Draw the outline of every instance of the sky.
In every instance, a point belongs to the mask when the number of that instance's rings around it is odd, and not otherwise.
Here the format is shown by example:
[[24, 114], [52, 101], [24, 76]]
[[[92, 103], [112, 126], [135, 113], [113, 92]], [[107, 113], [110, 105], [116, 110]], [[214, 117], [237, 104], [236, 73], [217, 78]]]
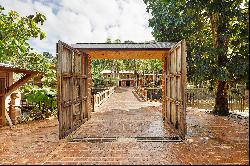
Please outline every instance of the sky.
[[69, 44], [80, 42], [105, 42], [107, 38], [111, 38], [112, 40], [119, 39], [122, 41], [129, 40], [136, 42], [140, 42], [149, 41], [154, 39], [151, 33], [153, 29], [148, 26], [148, 19], [152, 16], [146, 12], [146, 6], [142, 0], [0, 0], [0, 3], [7, 11], [14, 10], [18, 12], [23, 16], [25, 16], [39, 12], [43, 13], [47, 19], [41, 28], [46, 34], [46, 38], [42, 40], [38, 38], [29, 40], [30, 45], [38, 52], [49, 52], [55, 55], [55, 51], [56, 43], [60, 40]]

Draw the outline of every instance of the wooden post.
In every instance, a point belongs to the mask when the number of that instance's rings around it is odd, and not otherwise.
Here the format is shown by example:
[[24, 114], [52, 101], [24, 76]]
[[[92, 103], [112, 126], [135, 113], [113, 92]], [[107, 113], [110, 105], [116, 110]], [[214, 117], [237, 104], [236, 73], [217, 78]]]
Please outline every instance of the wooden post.
[[167, 74], [166, 85], [167, 87], [166, 88], [167, 92], [166, 93], [167, 98], [166, 101], [166, 114], [168, 121], [169, 122], [170, 122], [171, 112], [171, 105], [170, 100], [171, 90], [171, 86], [170, 82], [171, 83], [170, 79], [171, 77], [170, 78], [171, 68], [171, 59], [170, 54], [168, 51], [167, 58], [167, 67], [166, 76]]
[[180, 117], [181, 121], [180, 122], [180, 129], [181, 137], [184, 139], [187, 132], [186, 119], [186, 100], [185, 93], [187, 78], [187, 62], [186, 64], [187, 52], [186, 44], [185, 40], [182, 40], [181, 43], [181, 82], [182, 106], [182, 112], [183, 112]]
[[166, 55], [164, 55], [162, 61], [162, 117], [164, 121], [166, 117], [166, 66], [167, 68], [166, 64], [167, 66], [166, 61]]
[[0, 94], [0, 126], [6, 125], [5, 124], [5, 98], [4, 94]]
[[92, 87], [92, 83], [91, 68], [91, 55], [87, 55], [87, 109], [88, 107], [87, 112], [87, 116], [88, 120], [90, 118], [90, 114], [93, 110], [91, 100], [92, 96], [91, 91]]

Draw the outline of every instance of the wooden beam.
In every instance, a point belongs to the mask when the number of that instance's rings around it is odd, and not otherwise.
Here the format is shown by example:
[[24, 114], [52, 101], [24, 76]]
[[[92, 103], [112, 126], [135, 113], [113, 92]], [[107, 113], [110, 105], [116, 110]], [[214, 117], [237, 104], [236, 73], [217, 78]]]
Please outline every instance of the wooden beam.
[[36, 71], [35, 71], [23, 69], [15, 67], [5, 66], [1, 66], [0, 64], [0, 71], [9, 72], [21, 73], [28, 74], [35, 74], [36, 72], [36, 74], [40, 72]]
[[8, 87], [7, 87], [5, 95], [6, 96], [10, 95], [10, 94], [23, 85], [30, 79], [36, 75], [38, 73], [33, 73], [31, 74], [27, 74], [20, 79], [16, 82], [15, 83]]
[[91, 58], [94, 59], [162, 59], [165, 55], [167, 51], [168, 50], [136, 50], [138, 51], [132, 50], [92, 50], [90, 51], [86, 51], [87, 54], [91, 55]]

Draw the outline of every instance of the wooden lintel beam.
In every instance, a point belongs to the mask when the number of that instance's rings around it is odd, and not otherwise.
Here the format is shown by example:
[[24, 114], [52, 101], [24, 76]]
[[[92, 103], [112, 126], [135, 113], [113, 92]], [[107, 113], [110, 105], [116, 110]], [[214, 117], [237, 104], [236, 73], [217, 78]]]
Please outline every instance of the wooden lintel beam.
[[6, 96], [10, 95], [11, 93], [23, 85], [30, 79], [36, 75], [38, 73], [33, 73], [31, 74], [27, 74], [20, 79], [16, 82], [10, 86], [8, 87], [7, 87], [5, 95]]
[[23, 69], [12, 67], [0, 66], [0, 71], [11, 72], [20, 73], [29, 74], [36, 73], [40, 73], [37, 71], [35, 71]]

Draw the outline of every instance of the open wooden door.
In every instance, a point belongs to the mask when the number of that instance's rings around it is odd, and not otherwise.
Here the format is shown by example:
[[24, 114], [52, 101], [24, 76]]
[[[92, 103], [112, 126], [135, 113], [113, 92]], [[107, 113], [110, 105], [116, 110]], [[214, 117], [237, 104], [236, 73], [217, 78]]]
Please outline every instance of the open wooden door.
[[186, 45], [185, 40], [183, 40], [179, 42], [168, 52], [168, 54], [164, 57], [163, 62], [163, 84], [164, 82], [163, 89], [163, 95], [165, 96], [163, 102], [163, 114], [164, 120], [175, 127], [182, 138], [184, 139], [186, 134], [186, 106], [185, 93], [187, 76], [186, 75], [187, 71], [186, 70], [187, 65], [186, 62]]
[[88, 93], [87, 89], [88, 85], [87, 77], [88, 73], [88, 56], [71, 47], [63, 42], [59, 41], [57, 44], [57, 85], [58, 89], [57, 104], [58, 108], [59, 130], [59, 137], [60, 139], [65, 137], [78, 128], [81, 124], [85, 122], [88, 116], [88, 112], [87, 99]]

